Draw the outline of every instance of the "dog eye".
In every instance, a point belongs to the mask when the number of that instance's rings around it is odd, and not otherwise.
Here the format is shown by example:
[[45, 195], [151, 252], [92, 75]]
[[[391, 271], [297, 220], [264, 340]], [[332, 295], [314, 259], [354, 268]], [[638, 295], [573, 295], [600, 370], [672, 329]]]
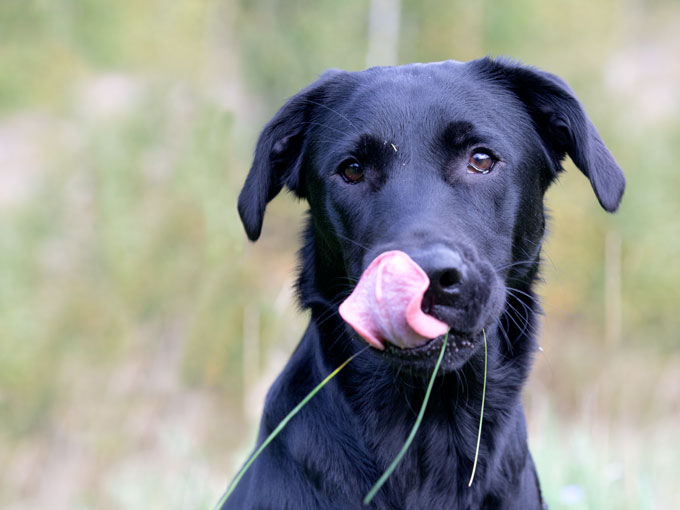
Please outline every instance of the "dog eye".
[[469, 173], [473, 173], [484, 174], [489, 173], [493, 168], [496, 161], [492, 156], [485, 152], [477, 151], [470, 156], [467, 166]]
[[363, 180], [364, 175], [363, 170], [358, 162], [354, 160], [348, 160], [340, 166], [339, 173], [347, 183], [355, 184]]

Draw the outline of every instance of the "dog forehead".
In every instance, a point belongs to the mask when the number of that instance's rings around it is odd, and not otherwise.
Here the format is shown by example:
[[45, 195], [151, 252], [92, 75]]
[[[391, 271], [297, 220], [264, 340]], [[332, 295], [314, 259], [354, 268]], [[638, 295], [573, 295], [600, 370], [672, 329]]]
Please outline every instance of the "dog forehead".
[[346, 73], [329, 88], [326, 105], [317, 109], [310, 132], [316, 141], [315, 147], [322, 147], [328, 162], [341, 157], [368, 136], [405, 150], [407, 154], [425, 153], [445, 138], [450, 141], [453, 127], [465, 128], [463, 135], [481, 135], [489, 142], [499, 142], [497, 149], [528, 146], [527, 141], [532, 140], [538, 143], [528, 114], [517, 97], [502, 84], [479, 74], [478, 70], [466, 63], [445, 62], [373, 68], [363, 71]]
[[424, 127], [428, 131], [455, 121], [465, 121], [482, 125], [497, 125], [502, 129], [501, 121], [505, 125], [528, 119], [516, 96], [499, 84], [480, 75], [477, 70], [464, 63], [453, 61], [433, 63], [371, 68], [364, 71], [351, 73], [351, 86], [341, 94], [341, 100], [337, 107], [356, 129], [374, 132], [381, 132], [387, 135], [411, 129], [421, 133]]

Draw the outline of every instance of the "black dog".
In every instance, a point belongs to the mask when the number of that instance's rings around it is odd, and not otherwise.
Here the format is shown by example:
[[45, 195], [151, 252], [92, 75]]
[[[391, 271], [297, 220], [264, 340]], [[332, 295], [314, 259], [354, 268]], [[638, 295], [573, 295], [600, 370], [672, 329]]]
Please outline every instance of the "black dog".
[[[545, 219], [543, 197], [567, 154], [588, 178], [603, 209], [616, 211], [624, 190], [625, 177], [566, 83], [552, 75], [507, 61], [484, 59], [466, 63], [448, 62], [368, 69], [362, 72], [330, 71], [284, 105], [260, 135], [252, 168], [239, 198], [239, 213], [251, 241], [259, 238], [266, 205], [284, 186], [309, 202], [310, 210], [300, 257], [299, 296], [303, 308], [311, 309], [311, 322], [297, 349], [269, 393], [260, 431], [260, 442], [311, 389], [344, 360], [367, 345], [338, 315], [338, 308], [374, 257], [391, 249], [405, 252], [428, 273], [431, 283], [423, 302], [423, 310], [451, 326], [445, 358], [420, 430], [402, 462], [370, 505], [376, 509], [539, 509], [544, 506], [527, 439], [520, 394], [537, 346], [534, 334], [538, 304], [531, 287], [537, 277]], [[443, 341], [441, 337], [413, 349], [369, 349], [358, 356], [301, 411], [255, 462], [222, 508], [229, 509], [356, 509], [403, 444], [411, 428]], [[474, 457], [481, 404], [484, 365], [483, 328], [488, 342], [488, 377], [479, 462], [473, 485], [468, 487]]]

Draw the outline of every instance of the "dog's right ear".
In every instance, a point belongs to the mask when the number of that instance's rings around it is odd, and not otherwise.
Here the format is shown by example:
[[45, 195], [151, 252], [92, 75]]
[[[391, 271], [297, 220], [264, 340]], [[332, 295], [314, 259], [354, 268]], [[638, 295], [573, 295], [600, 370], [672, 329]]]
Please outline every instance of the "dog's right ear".
[[248, 238], [255, 242], [260, 236], [267, 203], [273, 199], [285, 185], [297, 196], [301, 198], [305, 196], [301, 176], [301, 169], [306, 137], [315, 109], [323, 106], [328, 93], [328, 87], [334, 77], [342, 72], [332, 70], [326, 72], [315, 82], [291, 98], [276, 114], [264, 128], [258, 140], [252, 165], [238, 199], [238, 211]]

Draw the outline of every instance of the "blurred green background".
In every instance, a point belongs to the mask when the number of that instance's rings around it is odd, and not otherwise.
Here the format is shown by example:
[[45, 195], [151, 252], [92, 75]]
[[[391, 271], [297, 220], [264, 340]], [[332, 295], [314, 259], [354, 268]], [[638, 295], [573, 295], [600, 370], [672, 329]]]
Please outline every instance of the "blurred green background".
[[571, 165], [546, 198], [553, 217], [540, 290], [546, 308], [540, 354], [525, 394], [530, 441], [551, 509], [665, 509], [677, 507], [680, 475], [680, 172], [676, 169], [680, 154], [680, 3], [673, 0], [544, 1], [380, 0], [311, 1], [243, 0], [115, 0], [1, 0], [0, 5], [0, 471], [0, 509], [210, 509], [252, 446], [263, 394], [301, 335], [306, 318], [297, 312], [291, 290], [302, 205], [283, 195], [270, 205], [261, 242], [247, 243], [234, 207], [259, 130], [283, 101], [330, 66], [359, 71], [367, 65], [507, 55], [560, 75], [571, 84], [626, 173], [629, 184], [619, 213], [612, 217], [600, 209], [585, 178]]

